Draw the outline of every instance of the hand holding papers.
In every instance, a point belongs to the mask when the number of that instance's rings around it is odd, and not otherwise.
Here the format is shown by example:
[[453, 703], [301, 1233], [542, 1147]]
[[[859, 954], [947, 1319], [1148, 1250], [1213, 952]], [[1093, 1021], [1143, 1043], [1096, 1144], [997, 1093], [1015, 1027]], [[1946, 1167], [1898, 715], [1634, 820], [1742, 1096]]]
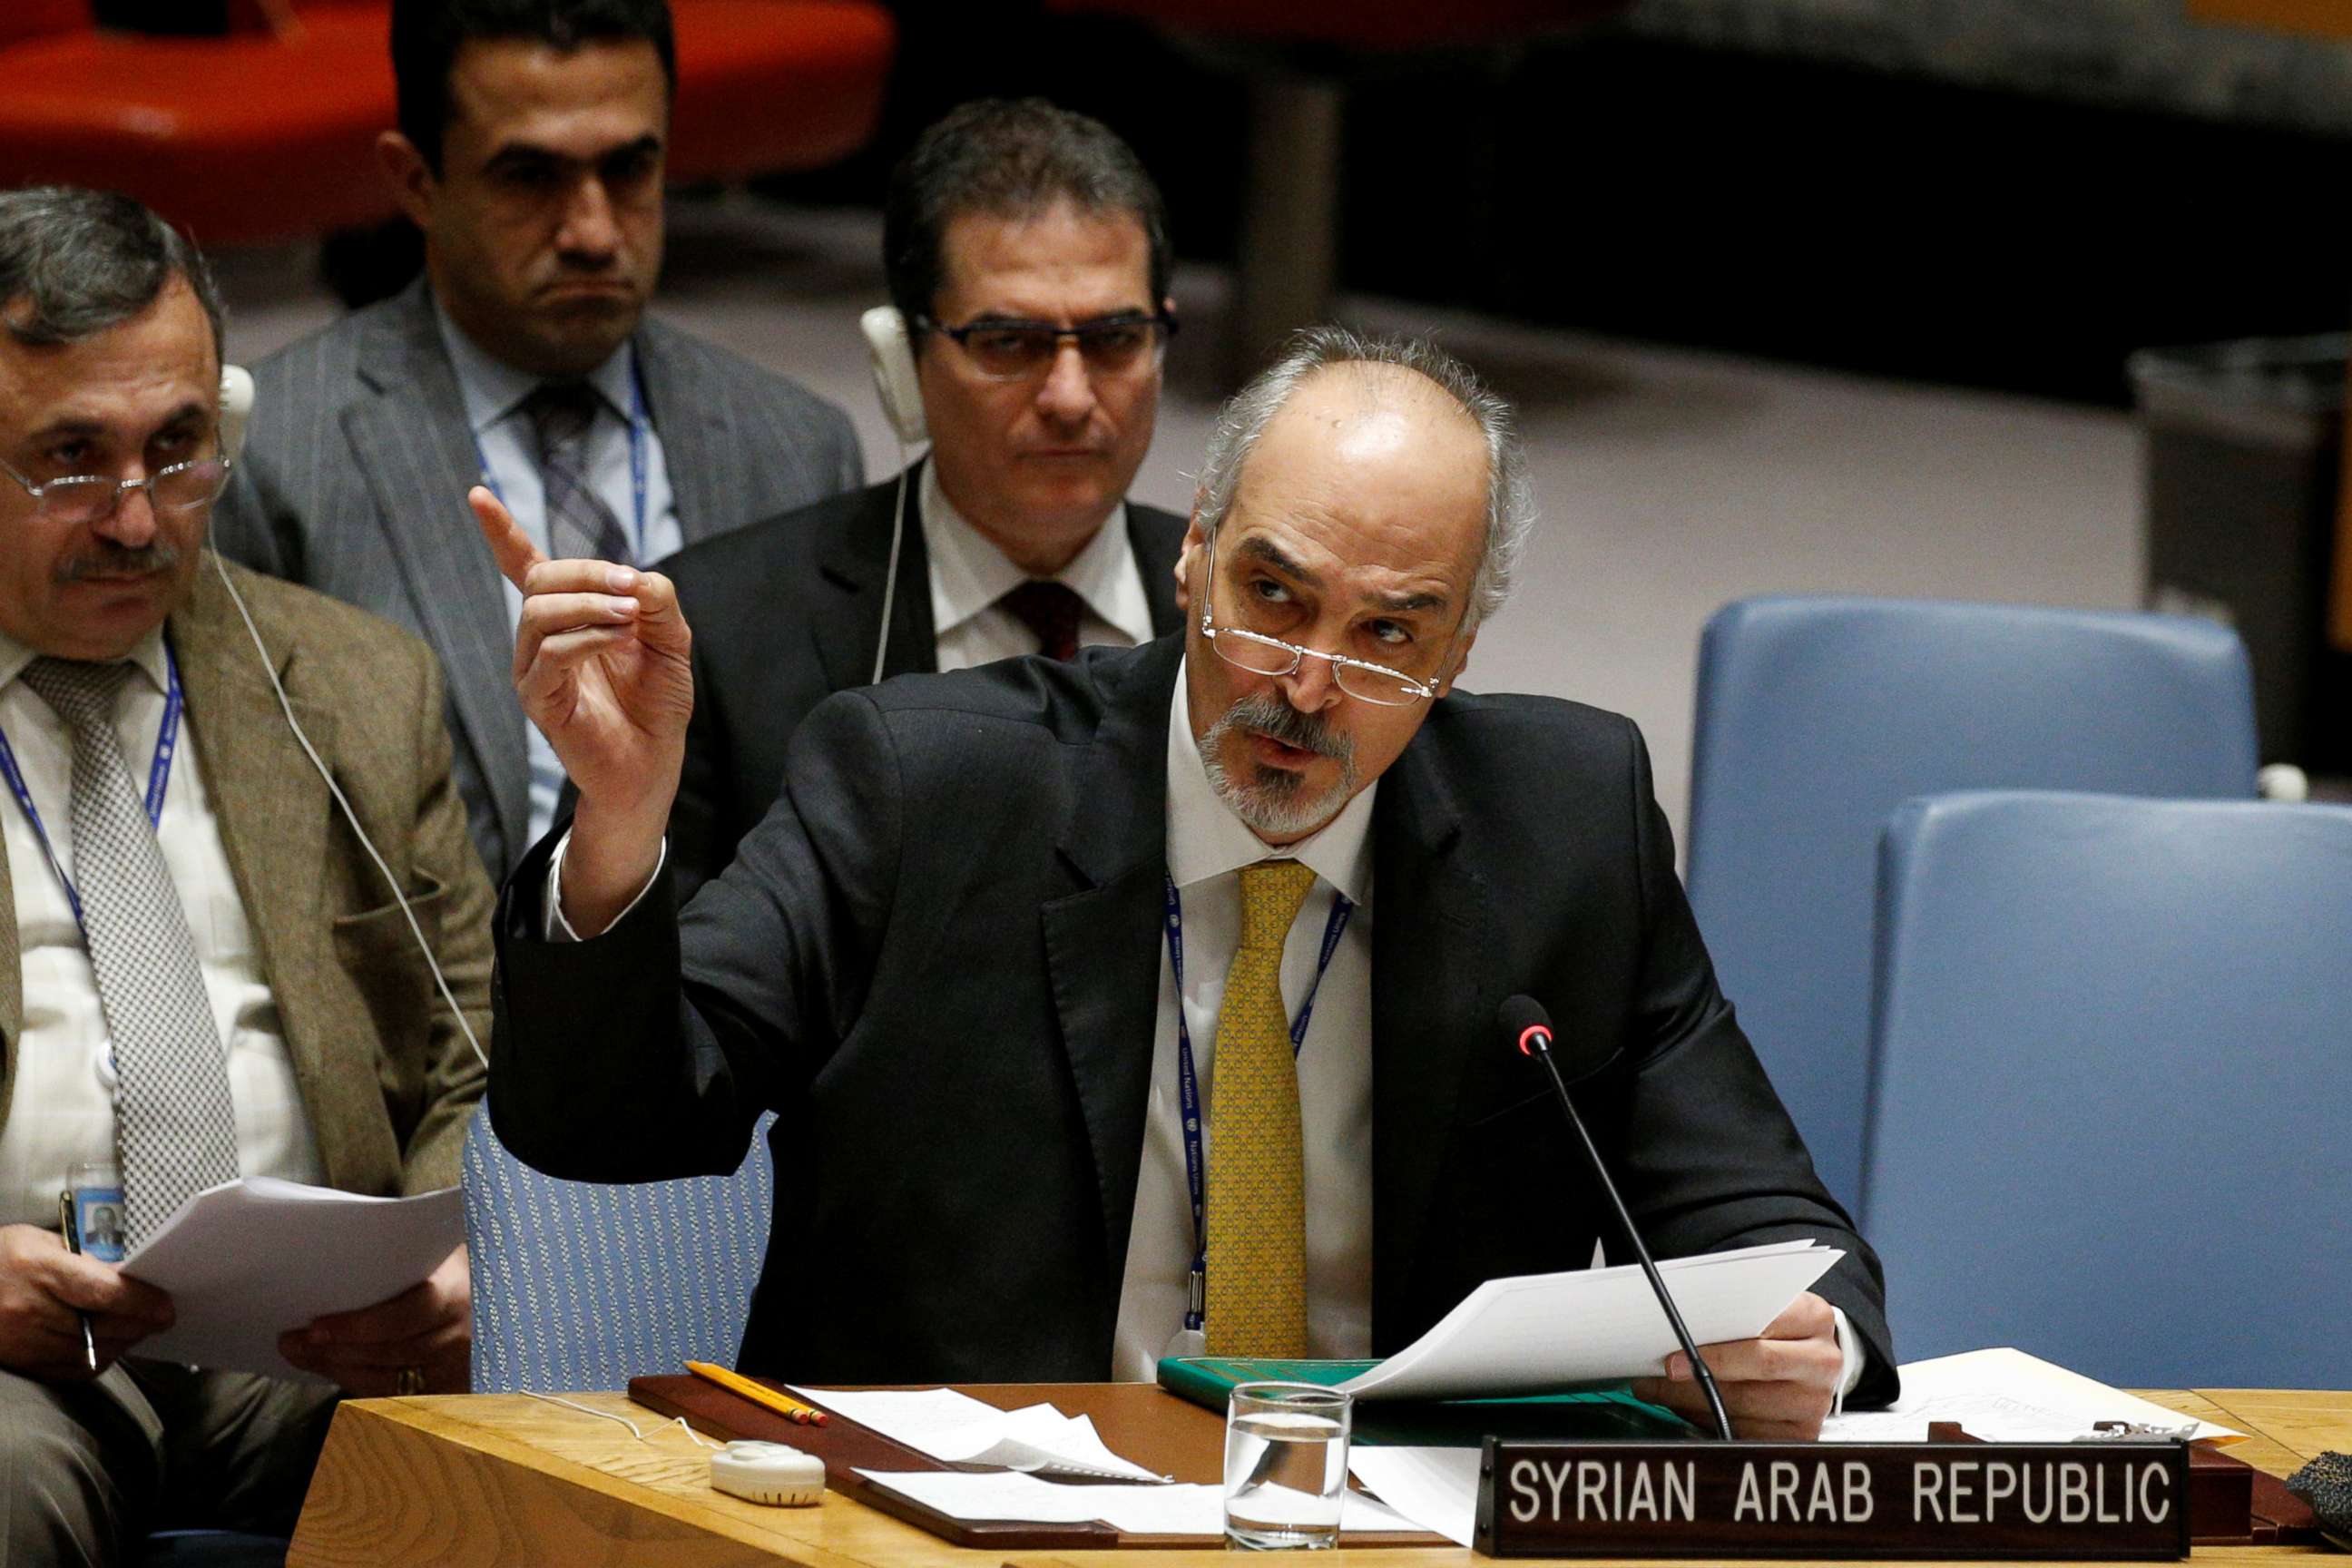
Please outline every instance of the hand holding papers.
[[414, 1286], [432, 1273], [464, 1240], [463, 1197], [455, 1187], [405, 1200], [367, 1197], [258, 1177], [210, 1188], [191, 1200], [123, 1263], [123, 1272], [170, 1293], [177, 1315], [173, 1327], [141, 1343], [140, 1353], [222, 1369], [319, 1380], [286, 1360], [278, 1348], [278, 1335], [320, 1316], [372, 1306]]
[[[1677, 1345], [1638, 1267], [1631, 1266], [1488, 1280], [1407, 1349], [1339, 1386], [1360, 1398], [1484, 1398], [1559, 1392], [1582, 1384], [1659, 1374]], [[1700, 1344], [1754, 1338], [1844, 1255], [1806, 1240], [1664, 1260], [1658, 1270]]]

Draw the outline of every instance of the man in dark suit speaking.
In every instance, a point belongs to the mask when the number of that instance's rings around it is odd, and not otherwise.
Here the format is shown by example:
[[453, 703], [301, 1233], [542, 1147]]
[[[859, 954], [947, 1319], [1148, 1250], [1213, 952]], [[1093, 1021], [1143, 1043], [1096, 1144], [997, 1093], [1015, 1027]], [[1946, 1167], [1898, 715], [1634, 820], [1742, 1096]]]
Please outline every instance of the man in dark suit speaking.
[[824, 695], [899, 673], [963, 668], [999, 658], [1146, 642], [1177, 626], [1172, 574], [1184, 520], [1124, 498], [1152, 440], [1166, 339], [1174, 323], [1168, 279], [1173, 263], [1160, 193], [1130, 149], [1101, 122], [1034, 100], [968, 102], [927, 129], [893, 173], [886, 205], [885, 261], [897, 321], [869, 322], [885, 383], [913, 405], [890, 410], [908, 436], [919, 415], [931, 452], [895, 478], [692, 547], [663, 566], [696, 630], [694, 711], [670, 833], [670, 858], [681, 900], [722, 869], [781, 791], [787, 741]]
[[[760, 1111], [776, 1107], [780, 1200], [742, 1363], [804, 1382], [1051, 1381], [1140, 1375], [1171, 1344], [1226, 1354], [1382, 1356], [1402, 1348], [1488, 1277], [1585, 1267], [1609, 1229], [1534, 1066], [1498, 1037], [1497, 1004], [1527, 992], [1597, 1065], [1578, 1093], [1632, 1209], [1661, 1257], [1811, 1236], [1845, 1249], [1845, 1259], [1761, 1335], [1713, 1355], [1733, 1419], [1748, 1436], [1811, 1436], [1841, 1391], [1882, 1399], [1895, 1388], [1878, 1264], [1824, 1189], [1718, 990], [1678, 883], [1640, 736], [1626, 720], [1559, 700], [1452, 693], [1480, 626], [1506, 594], [1530, 508], [1505, 406], [1442, 353], [1320, 330], [1229, 404], [1210, 447], [1181, 566], [1187, 630], [1138, 649], [893, 682], [822, 703], [796, 738], [780, 804], [679, 918], [661, 856], [691, 690], [688, 631], [661, 577], [536, 557], [485, 491], [473, 496], [505, 569], [525, 586], [517, 684], [582, 792], [570, 836], [538, 846], [510, 881], [498, 923], [503, 987], [490, 1099], [499, 1134], [524, 1159], [575, 1179], [633, 1180], [734, 1169]], [[1647, 1392], [1695, 1412], [1690, 1383], [1660, 1378]]]

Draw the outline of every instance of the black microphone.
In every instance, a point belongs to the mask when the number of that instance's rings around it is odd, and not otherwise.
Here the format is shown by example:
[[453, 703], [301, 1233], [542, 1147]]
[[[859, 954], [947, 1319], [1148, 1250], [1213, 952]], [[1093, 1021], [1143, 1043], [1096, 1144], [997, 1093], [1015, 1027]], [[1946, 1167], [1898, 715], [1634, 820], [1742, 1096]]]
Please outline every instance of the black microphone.
[[1684, 1352], [1689, 1357], [1696, 1379], [1705, 1394], [1721, 1438], [1730, 1442], [1734, 1435], [1710, 1368], [1701, 1355], [1572, 1102], [1552, 1051], [1553, 1038], [1549, 1016], [1541, 1005], [1527, 994], [1516, 994], [1507, 1000], [1498, 1010], [1498, 1021], [1522, 1053], [1540, 1061], [1550, 1079], [1560, 1105], [1593, 1173], [1613, 1209], [1619, 1224]]

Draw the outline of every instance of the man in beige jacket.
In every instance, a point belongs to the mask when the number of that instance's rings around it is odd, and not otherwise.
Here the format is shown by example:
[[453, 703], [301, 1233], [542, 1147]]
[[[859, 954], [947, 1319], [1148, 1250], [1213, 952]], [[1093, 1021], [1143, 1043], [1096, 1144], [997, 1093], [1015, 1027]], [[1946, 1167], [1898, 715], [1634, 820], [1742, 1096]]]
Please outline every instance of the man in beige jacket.
[[452, 784], [438, 668], [421, 642], [359, 611], [206, 559], [205, 527], [228, 468], [219, 444], [219, 310], [200, 257], [153, 214], [123, 198], [54, 188], [0, 194], [0, 1562], [110, 1562], [153, 1529], [196, 1524], [271, 1531], [289, 1527], [337, 1394], [464, 1388], [471, 1334], [464, 1249], [391, 1301], [286, 1330], [288, 1359], [330, 1382], [307, 1384], [142, 1359], [139, 1343], [172, 1321], [170, 1300], [106, 1263], [68, 1253], [57, 1229], [57, 1195], [75, 1163], [117, 1163], [132, 1246], [196, 1190], [236, 1176], [274, 1175], [379, 1195], [449, 1185], [486, 1070], [461, 1022], [440, 998], [397, 903], [281, 712], [270, 674], [404, 891], [476, 1036], [488, 1036], [490, 892]]

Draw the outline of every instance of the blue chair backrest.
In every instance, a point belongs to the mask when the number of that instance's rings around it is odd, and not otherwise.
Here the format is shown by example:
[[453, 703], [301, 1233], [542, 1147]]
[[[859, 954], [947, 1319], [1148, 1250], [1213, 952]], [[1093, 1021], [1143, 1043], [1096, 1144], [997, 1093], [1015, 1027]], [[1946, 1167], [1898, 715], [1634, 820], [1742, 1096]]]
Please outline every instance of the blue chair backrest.
[[733, 1174], [637, 1184], [605, 1184], [559, 1180], [527, 1167], [498, 1142], [484, 1105], [471, 1124], [462, 1163], [476, 1331], [471, 1383], [475, 1392], [617, 1390], [633, 1375], [680, 1372], [689, 1357], [733, 1366], [766, 1248], [774, 1194], [765, 1117], [743, 1163]]
[[2352, 1363], [2352, 1251], [2343, 1224], [2352, 1194], [2346, 1084], [2352, 1076], [2352, 808], [2042, 794], [1979, 794], [1910, 802], [1891, 819], [1883, 855], [1864, 1226], [1885, 1264], [1894, 1334], [1906, 1360], [2006, 1343], [2124, 1386], [2294, 1386]]
[[1874, 856], [1886, 815], [1912, 795], [1976, 788], [2046, 788], [2181, 797], [2252, 797], [2257, 768], [2251, 675], [2235, 634], [2187, 617], [1999, 605], [1845, 598], [1759, 598], [1731, 604], [1710, 619], [1701, 646], [1687, 862], [1688, 893], [1721, 982], [1833, 1194], [1856, 1204], [1865, 1083]]

